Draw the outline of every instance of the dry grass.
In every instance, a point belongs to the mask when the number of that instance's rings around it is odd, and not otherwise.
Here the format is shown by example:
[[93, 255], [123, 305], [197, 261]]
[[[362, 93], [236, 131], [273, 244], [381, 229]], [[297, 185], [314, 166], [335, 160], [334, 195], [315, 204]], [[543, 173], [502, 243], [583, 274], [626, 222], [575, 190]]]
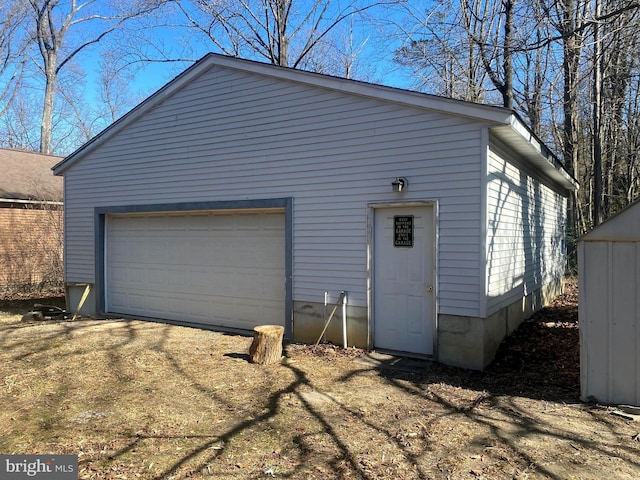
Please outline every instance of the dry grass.
[[448, 479], [509, 479], [546, 478], [561, 479], [640, 478], [640, 425], [612, 415], [609, 408], [578, 403], [576, 386], [565, 384], [567, 375], [543, 379], [522, 366], [528, 356], [517, 359], [517, 371], [508, 371], [509, 358], [518, 348], [501, 353], [502, 363], [484, 373], [464, 371], [426, 362], [405, 366], [359, 350], [291, 345], [286, 349], [289, 362], [267, 367], [247, 363], [250, 338], [169, 325], [125, 320], [104, 321], [90, 320], [23, 323], [12, 304], [0, 304], [0, 453], [78, 453], [81, 479], [275, 478]]

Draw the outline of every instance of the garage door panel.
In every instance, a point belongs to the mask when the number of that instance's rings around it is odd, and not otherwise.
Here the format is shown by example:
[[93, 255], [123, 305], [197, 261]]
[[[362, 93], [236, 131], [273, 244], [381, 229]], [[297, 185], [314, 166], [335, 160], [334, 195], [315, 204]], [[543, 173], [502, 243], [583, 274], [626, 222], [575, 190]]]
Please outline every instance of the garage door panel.
[[265, 299], [274, 298], [276, 292], [282, 291], [283, 278], [279, 276], [274, 274], [270, 271], [266, 271], [261, 273], [261, 278], [260, 289], [262, 296], [261, 298]]
[[147, 245], [143, 243], [141, 239], [138, 239], [138, 241], [131, 241], [127, 242], [127, 246], [126, 258], [132, 260], [136, 260], [142, 261], [147, 259], [148, 247]]
[[164, 292], [168, 293], [182, 291], [188, 283], [190, 279], [188, 271], [183, 268], [173, 268], [169, 267], [165, 269], [166, 271], [166, 275], [164, 279], [166, 282], [168, 289]]
[[251, 304], [247, 303], [237, 303], [235, 306], [236, 315], [239, 320], [245, 322], [249, 322], [253, 318], [257, 318], [260, 314], [260, 308], [255, 304]]
[[114, 267], [111, 271], [111, 275], [114, 282], [122, 283], [126, 281], [127, 277], [127, 270], [126, 268], [118, 267]]
[[189, 303], [189, 310], [194, 319], [199, 319], [203, 323], [210, 321], [211, 317], [211, 306], [209, 302], [205, 299], [196, 297], [191, 299]]
[[133, 293], [129, 295], [129, 304], [132, 309], [139, 311], [145, 311], [147, 306], [146, 297], [147, 296], [139, 294]]
[[113, 309], [117, 311], [126, 311], [127, 303], [127, 297], [126, 292], [121, 291], [114, 288], [110, 293], [110, 303]]
[[132, 266], [128, 271], [128, 279], [127, 283], [135, 285], [144, 283], [147, 279], [147, 270], [142, 266]]
[[148, 276], [147, 280], [152, 287], [156, 288], [163, 287], [167, 287], [168, 283], [168, 279], [166, 273], [168, 269], [148, 268]]
[[109, 217], [107, 221], [106, 290], [106, 305], [109, 312], [238, 328], [252, 328], [259, 324], [270, 323], [284, 325], [285, 315], [285, 270], [284, 213], [260, 212], [247, 213], [238, 212], [230, 213], [210, 212], [178, 214], [120, 215]]
[[148, 242], [149, 256], [156, 258], [159, 256], [167, 256], [167, 242], [161, 239], [152, 239]]
[[169, 311], [169, 306], [170, 300], [164, 296], [160, 296], [148, 295], [148, 300], [147, 309], [151, 312], [155, 314], [161, 314], [164, 312]]
[[210, 227], [209, 216], [206, 214], [192, 214], [188, 219], [188, 229], [192, 231], [198, 230], [205, 231], [209, 231]]
[[211, 272], [209, 281], [211, 286], [211, 290], [215, 292], [218, 295], [233, 295], [233, 269], [229, 267], [223, 267], [221, 268], [217, 268], [215, 272]]

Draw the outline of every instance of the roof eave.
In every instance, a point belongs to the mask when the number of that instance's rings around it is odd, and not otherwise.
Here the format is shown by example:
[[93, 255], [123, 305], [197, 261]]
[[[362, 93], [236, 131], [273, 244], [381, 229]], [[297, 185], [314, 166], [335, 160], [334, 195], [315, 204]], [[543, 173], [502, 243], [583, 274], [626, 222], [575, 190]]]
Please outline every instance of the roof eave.
[[419, 107], [488, 122], [507, 123], [512, 115], [512, 111], [503, 107], [481, 104], [429, 94], [393, 87], [337, 77], [247, 60], [212, 53], [205, 57], [211, 64], [226, 68], [255, 73], [271, 77], [323, 88], [341, 92], [384, 100], [413, 107]]
[[513, 148], [546, 176], [568, 191], [574, 191], [579, 189], [579, 183], [569, 173], [564, 167], [562, 163], [546, 146], [519, 118], [514, 112], [508, 123], [491, 127], [490, 130], [501, 140]]
[[248, 72], [346, 93], [379, 99], [415, 107], [433, 110], [486, 122], [504, 124], [509, 122], [512, 112], [504, 108], [473, 103], [385, 86], [324, 75], [254, 61], [246, 60], [210, 53], [190, 67], [126, 114], [51, 168], [55, 175], [61, 175], [82, 157], [102, 144], [153, 107], [214, 66]]
[[52, 168], [55, 175], [61, 175], [79, 159], [111, 138], [127, 125], [204, 73], [210, 68], [215, 66], [242, 71], [351, 94], [383, 100], [416, 108], [423, 108], [485, 122], [496, 135], [521, 153], [548, 176], [568, 190], [578, 189], [578, 184], [564, 168], [561, 163], [518, 117], [512, 110], [506, 108], [473, 103], [385, 86], [335, 77], [210, 53], [193, 65], [67, 157]]
[[41, 200], [22, 199], [14, 198], [0, 198], [0, 203], [23, 204], [31, 204], [48, 205], [59, 206], [63, 205], [63, 201]]

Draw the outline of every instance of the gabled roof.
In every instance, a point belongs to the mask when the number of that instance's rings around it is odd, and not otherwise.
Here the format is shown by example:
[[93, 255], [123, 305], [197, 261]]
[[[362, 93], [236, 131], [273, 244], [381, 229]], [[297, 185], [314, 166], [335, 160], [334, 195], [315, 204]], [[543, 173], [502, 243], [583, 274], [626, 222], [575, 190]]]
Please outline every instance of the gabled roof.
[[56, 175], [60, 175], [95, 148], [102, 144], [118, 132], [191, 82], [214, 66], [252, 73], [346, 93], [405, 105], [415, 108], [422, 108], [468, 118], [486, 123], [495, 135], [551, 178], [568, 190], [576, 189], [578, 184], [564, 168], [561, 163], [550, 151], [527, 127], [512, 110], [390, 87], [314, 73], [211, 53], [197, 62], [91, 140], [82, 146], [53, 168]]
[[582, 237], [579, 241], [640, 241], [640, 199], [638, 199], [616, 214]]
[[62, 179], [53, 175], [50, 169], [63, 157], [47, 155], [26, 151], [0, 148], [0, 202], [20, 203], [25, 202], [61, 202], [63, 195], [63, 184]]

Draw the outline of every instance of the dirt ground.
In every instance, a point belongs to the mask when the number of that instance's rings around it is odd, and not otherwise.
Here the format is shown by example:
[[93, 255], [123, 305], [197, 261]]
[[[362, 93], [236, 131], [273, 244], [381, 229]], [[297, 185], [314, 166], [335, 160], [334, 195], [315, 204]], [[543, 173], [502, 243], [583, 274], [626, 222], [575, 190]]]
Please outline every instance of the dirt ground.
[[484, 372], [472, 372], [427, 362], [401, 360], [359, 350], [328, 346], [287, 345], [285, 362], [267, 367], [249, 363], [247, 354], [251, 338], [164, 324], [125, 320], [54, 320], [21, 322], [21, 314], [29, 309], [30, 301], [0, 303], [0, 454], [78, 454], [81, 479], [256, 479], [260, 478], [339, 479], [635, 479], [640, 478], [640, 420], [636, 422], [614, 415], [615, 407], [579, 402], [577, 291], [572, 281], [565, 296], [527, 322], [503, 345], [494, 364]]

